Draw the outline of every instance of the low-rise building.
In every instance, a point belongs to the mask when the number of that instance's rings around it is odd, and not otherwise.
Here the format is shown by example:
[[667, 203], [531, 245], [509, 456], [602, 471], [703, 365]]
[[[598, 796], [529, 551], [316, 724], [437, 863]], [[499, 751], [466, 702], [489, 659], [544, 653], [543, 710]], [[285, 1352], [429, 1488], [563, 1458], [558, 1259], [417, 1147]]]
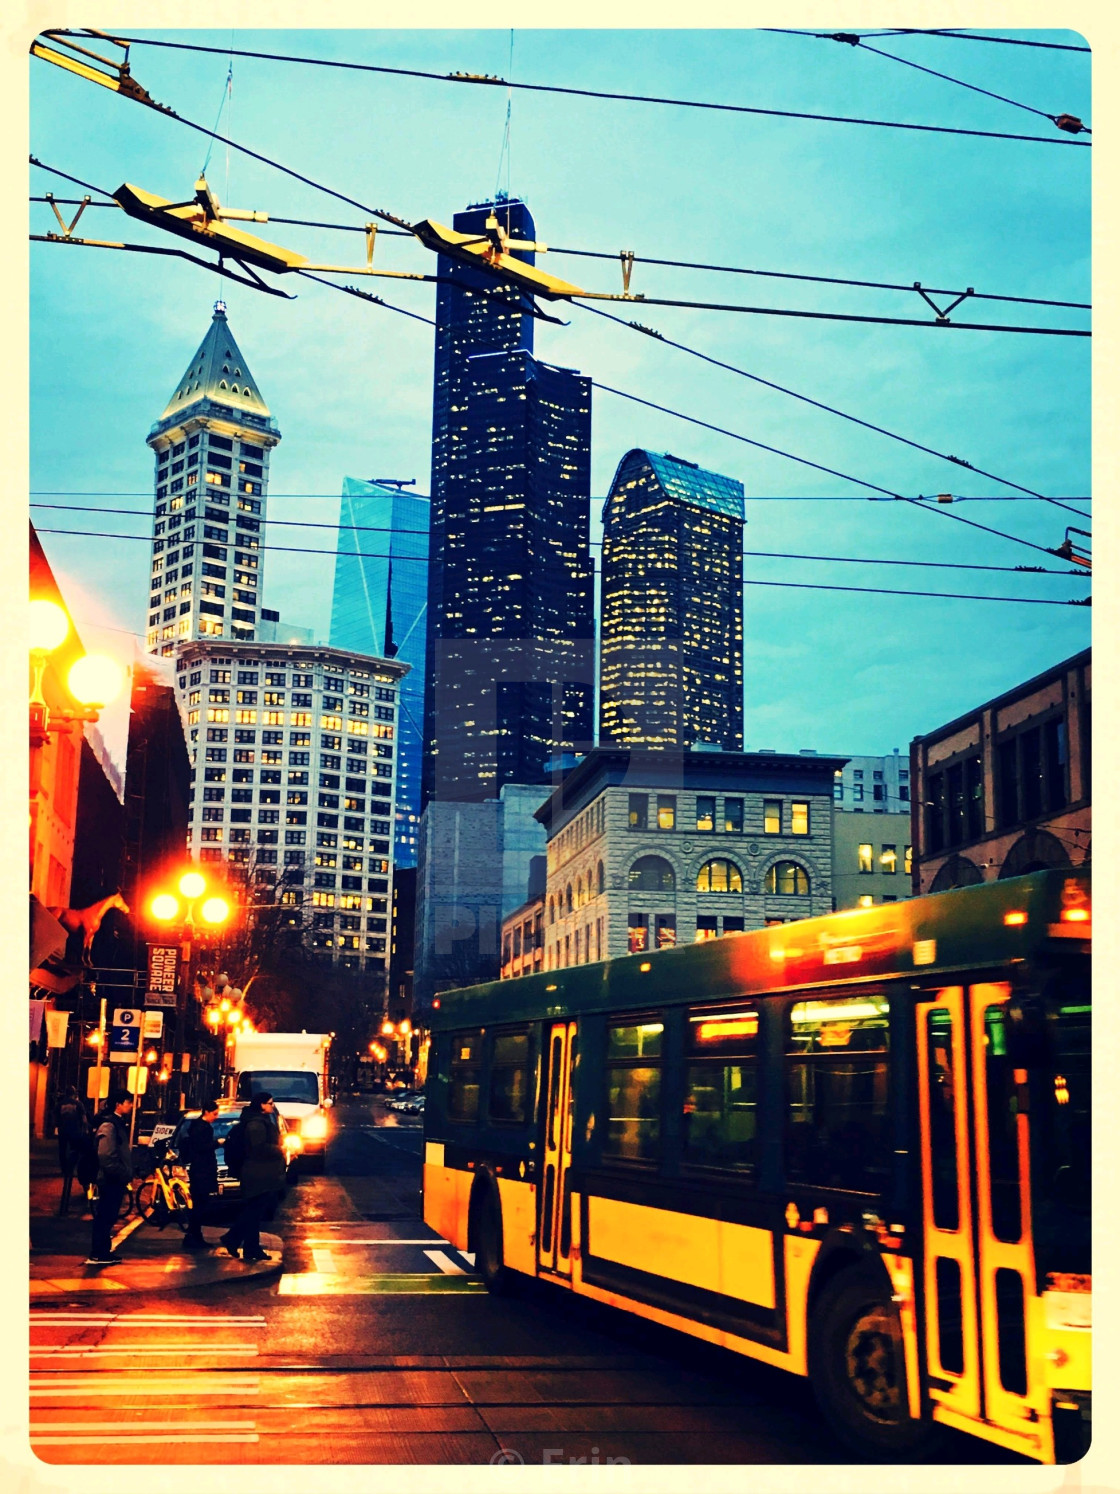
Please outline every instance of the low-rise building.
[[847, 755], [847, 761], [835, 778], [834, 797], [837, 808], [846, 812], [884, 814], [909, 814], [910, 796], [910, 760], [896, 748], [891, 753], [880, 756], [855, 754]]
[[581, 760], [536, 813], [548, 833], [548, 869], [543, 926], [545, 970], [734, 933], [832, 911], [832, 778], [844, 759], [813, 754], [744, 753], [700, 750], [678, 753], [599, 748]]
[[1016, 876], [1040, 869], [1081, 866], [1090, 860], [1091, 814], [1091, 650], [1087, 649], [911, 743], [911, 777], [915, 787], [913, 889], [916, 894]]
[[544, 926], [545, 896], [541, 892], [515, 910], [502, 921], [502, 949], [500, 979], [508, 979], [536, 973], [544, 968]]
[[835, 910], [876, 905], [909, 897], [911, 892], [912, 850], [910, 813], [884, 813], [871, 820], [864, 814], [835, 807], [833, 817], [833, 894]]

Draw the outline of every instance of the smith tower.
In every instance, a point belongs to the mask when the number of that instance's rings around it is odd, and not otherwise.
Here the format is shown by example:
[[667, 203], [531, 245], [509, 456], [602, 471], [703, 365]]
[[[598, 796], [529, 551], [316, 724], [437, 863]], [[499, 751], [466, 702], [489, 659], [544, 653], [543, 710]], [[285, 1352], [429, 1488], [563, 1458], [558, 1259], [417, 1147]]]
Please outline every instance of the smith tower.
[[[571, 370], [551, 366], [533, 357], [533, 321], [519, 292], [441, 256], [436, 321], [424, 776], [424, 800], [475, 801], [495, 798], [504, 784], [546, 783], [548, 760], [567, 748], [588, 749], [592, 740], [593, 652], [593, 573], [589, 555], [590, 380]], [[456, 231], [481, 233], [493, 212], [512, 237], [532, 242], [536, 230], [525, 203], [509, 200], [475, 206], [453, 217]]]
[[262, 578], [262, 543], [270, 452], [282, 437], [228, 325], [225, 302], [217, 301], [208, 331], [147, 441], [156, 456], [155, 507], [147, 639], [148, 651], [170, 656], [178, 644], [202, 638], [253, 641], [259, 621]]
[[621, 460], [603, 508], [600, 743], [668, 750], [703, 744], [741, 752], [743, 744], [743, 550], [744, 488], [740, 482], [674, 456], [635, 449]]

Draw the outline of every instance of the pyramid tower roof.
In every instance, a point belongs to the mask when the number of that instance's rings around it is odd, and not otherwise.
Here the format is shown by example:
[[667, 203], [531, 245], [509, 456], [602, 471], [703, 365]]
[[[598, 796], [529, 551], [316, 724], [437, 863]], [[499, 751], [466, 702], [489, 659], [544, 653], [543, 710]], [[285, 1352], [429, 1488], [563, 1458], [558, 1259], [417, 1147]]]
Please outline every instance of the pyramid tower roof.
[[194, 404], [209, 400], [254, 415], [258, 420], [269, 418], [270, 412], [229, 327], [224, 300], [215, 303], [211, 325], [161, 416], [160, 421], [180, 416]]

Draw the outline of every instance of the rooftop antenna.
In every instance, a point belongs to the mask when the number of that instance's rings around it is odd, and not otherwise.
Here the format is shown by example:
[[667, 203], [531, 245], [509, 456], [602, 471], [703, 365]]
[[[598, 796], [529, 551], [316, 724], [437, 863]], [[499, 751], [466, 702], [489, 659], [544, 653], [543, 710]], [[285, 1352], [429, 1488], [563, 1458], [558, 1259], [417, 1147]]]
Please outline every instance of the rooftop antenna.
[[[509, 56], [507, 71], [507, 106], [502, 144], [499, 159], [495, 191], [495, 204], [504, 200], [506, 205], [506, 233], [510, 233], [511, 218], [509, 205], [511, 194], [511, 127], [514, 31], [512, 27], [510, 31]], [[502, 188], [502, 170], [503, 160], [506, 168], [506, 181], [504, 194]]]

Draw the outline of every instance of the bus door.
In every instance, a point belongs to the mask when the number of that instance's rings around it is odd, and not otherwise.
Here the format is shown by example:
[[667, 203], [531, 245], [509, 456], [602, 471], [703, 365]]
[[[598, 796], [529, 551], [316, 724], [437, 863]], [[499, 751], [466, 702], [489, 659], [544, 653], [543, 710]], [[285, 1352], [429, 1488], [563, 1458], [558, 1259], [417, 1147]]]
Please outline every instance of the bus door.
[[947, 989], [917, 1007], [922, 1148], [926, 1320], [931, 1398], [951, 1412], [982, 1420], [1030, 1442], [1038, 1440], [1037, 1421], [1048, 1409], [1045, 1384], [1030, 1384], [1029, 1303], [1034, 1291], [1030, 1210], [1028, 1117], [1025, 1108], [1026, 1074], [1013, 1070], [1007, 1050], [1009, 985], [988, 983]]
[[568, 1175], [571, 1154], [572, 1080], [577, 1028], [576, 1022], [553, 1023], [548, 1030], [547, 1079], [542, 1179], [539, 1191], [538, 1252], [538, 1269], [571, 1277], [571, 1228], [570, 1189]]

